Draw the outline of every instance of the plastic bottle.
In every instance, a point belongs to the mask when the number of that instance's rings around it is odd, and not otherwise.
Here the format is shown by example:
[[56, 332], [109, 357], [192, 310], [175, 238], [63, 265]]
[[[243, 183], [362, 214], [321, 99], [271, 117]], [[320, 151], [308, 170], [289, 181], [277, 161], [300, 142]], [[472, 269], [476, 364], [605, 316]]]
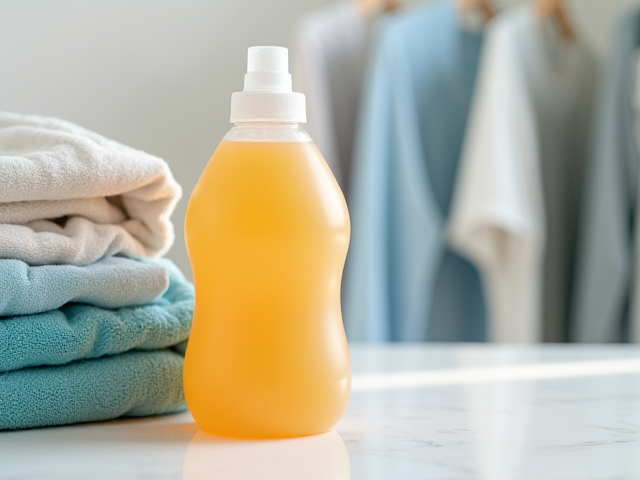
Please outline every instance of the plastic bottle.
[[200, 427], [205, 433], [244, 438], [281, 438], [311, 435], [329, 431], [340, 418], [350, 397], [351, 367], [341, 314], [340, 299], [341, 278], [350, 238], [350, 222], [343, 194], [320, 152], [300, 124], [306, 121], [304, 95], [292, 92], [287, 49], [280, 47], [253, 47], [249, 49], [244, 91], [232, 95], [231, 122], [235, 123], [212, 156], [191, 197], [186, 218], [186, 240], [196, 285], [196, 311], [185, 361], [184, 381], [187, 404]]

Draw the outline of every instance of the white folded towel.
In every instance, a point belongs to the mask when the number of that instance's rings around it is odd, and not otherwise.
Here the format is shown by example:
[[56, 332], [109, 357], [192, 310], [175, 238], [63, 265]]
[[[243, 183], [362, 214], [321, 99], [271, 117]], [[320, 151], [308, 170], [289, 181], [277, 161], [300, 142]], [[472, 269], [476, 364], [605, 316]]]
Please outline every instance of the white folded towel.
[[181, 189], [172, 176], [167, 164], [161, 159], [115, 142], [68, 122], [57, 119], [0, 112], [0, 258], [19, 259], [31, 265], [58, 264], [85, 265], [108, 255], [121, 254], [145, 257], [161, 255], [169, 249], [174, 239], [174, 230], [169, 218], [181, 194]]

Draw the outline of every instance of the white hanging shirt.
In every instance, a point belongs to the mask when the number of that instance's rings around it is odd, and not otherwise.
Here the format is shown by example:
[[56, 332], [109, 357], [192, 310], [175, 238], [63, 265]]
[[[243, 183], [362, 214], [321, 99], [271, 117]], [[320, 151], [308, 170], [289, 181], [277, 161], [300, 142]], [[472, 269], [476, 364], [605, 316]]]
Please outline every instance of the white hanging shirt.
[[502, 342], [534, 342], [542, 340], [562, 341], [566, 334], [583, 169], [595, 68], [593, 60], [579, 40], [565, 41], [549, 25], [536, 19], [528, 6], [511, 9], [493, 20], [489, 26], [455, 194], [452, 218], [449, 227], [452, 246], [475, 263], [481, 272], [488, 302], [490, 340]]

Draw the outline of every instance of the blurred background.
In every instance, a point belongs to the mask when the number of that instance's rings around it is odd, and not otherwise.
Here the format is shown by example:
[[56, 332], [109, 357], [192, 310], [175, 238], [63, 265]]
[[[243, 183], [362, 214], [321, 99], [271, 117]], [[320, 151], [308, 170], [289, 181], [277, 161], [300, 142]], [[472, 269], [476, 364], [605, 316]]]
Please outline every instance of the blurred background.
[[[0, 0], [0, 109], [67, 119], [110, 138], [165, 158], [185, 192], [174, 216], [178, 240], [168, 256], [190, 275], [182, 228], [188, 198], [212, 153], [230, 126], [228, 122], [231, 93], [242, 89], [247, 47], [254, 45], [281, 45], [289, 47], [293, 73], [314, 71], [302, 57], [308, 37], [305, 24], [316, 13], [335, 4], [335, 0], [242, 0], [226, 1], [192, 0], [111, 0], [107, 2], [72, 0]], [[371, 312], [378, 306], [367, 306], [375, 292], [353, 293], [355, 306], [345, 305], [350, 338], [368, 341], [403, 340], [492, 340], [505, 341], [574, 340], [629, 341], [630, 333], [572, 334], [567, 315], [556, 333], [544, 334], [545, 312], [537, 314], [539, 326], [522, 326], [524, 333], [512, 332], [509, 327], [461, 324], [453, 329], [434, 327], [411, 327], [416, 320], [407, 314], [406, 326], [388, 319], [371, 320]], [[571, 0], [563, 3], [574, 33], [595, 57], [601, 71], [610, 60], [618, 18], [640, 6], [638, 0]], [[388, 16], [411, 17], [411, 11], [425, 9], [429, 0], [403, 2], [357, 2], [371, 40], [362, 60], [365, 69], [375, 61], [378, 30], [384, 28]], [[494, 12], [486, 16], [481, 5], [471, 6], [478, 12], [461, 15], [461, 23], [469, 22], [471, 30], [482, 28], [489, 16], [534, 2], [496, 0], [490, 2]], [[355, 186], [344, 184], [354, 221], [355, 242], [360, 242], [358, 215], [367, 208], [357, 204], [358, 191], [367, 191], [367, 185]], [[350, 261], [345, 296], [360, 285], [358, 260]], [[392, 292], [387, 305], [379, 307], [394, 318]], [[503, 317], [496, 306], [489, 305], [490, 317]], [[438, 315], [431, 310], [418, 314], [418, 320]], [[501, 301], [479, 300], [476, 309], [481, 310], [484, 305]], [[465, 297], [458, 296], [454, 303], [473, 303]], [[425, 49], [429, 43], [431, 33], [425, 30]], [[597, 101], [599, 86], [593, 86], [593, 98]], [[485, 297], [495, 298], [484, 285]], [[311, 118], [314, 114], [312, 99], [309, 105]], [[424, 309], [440, 308], [432, 302]], [[434, 297], [449, 295], [436, 290]], [[532, 309], [524, 306], [526, 317]], [[401, 31], [403, 22], [394, 22]], [[364, 279], [373, 274], [363, 272]]]

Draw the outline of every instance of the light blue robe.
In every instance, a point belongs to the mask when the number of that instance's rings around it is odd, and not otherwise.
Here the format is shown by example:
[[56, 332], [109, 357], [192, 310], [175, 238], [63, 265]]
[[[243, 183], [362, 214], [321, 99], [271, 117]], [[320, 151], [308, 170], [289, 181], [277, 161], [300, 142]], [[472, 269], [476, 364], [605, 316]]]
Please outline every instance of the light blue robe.
[[475, 267], [448, 249], [444, 238], [481, 48], [482, 34], [462, 31], [453, 2], [443, 0], [391, 16], [382, 27], [369, 74], [356, 150], [351, 210], [352, 222], [352, 241], [347, 262], [344, 296], [345, 324], [349, 340], [376, 342], [389, 341], [469, 341], [485, 339], [485, 305], [478, 274]]

